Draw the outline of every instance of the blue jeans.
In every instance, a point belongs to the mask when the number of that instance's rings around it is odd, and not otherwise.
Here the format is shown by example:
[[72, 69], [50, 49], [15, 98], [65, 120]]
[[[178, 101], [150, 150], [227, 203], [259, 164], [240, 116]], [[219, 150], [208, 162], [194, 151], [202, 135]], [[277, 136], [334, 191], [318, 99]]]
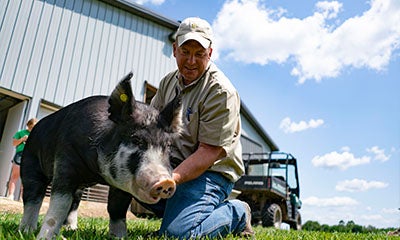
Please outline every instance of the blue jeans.
[[226, 200], [232, 190], [234, 183], [218, 173], [207, 171], [196, 179], [182, 184], [178, 185], [175, 193], [171, 198], [154, 205], [146, 205], [147, 208], [153, 209], [160, 215], [164, 209], [162, 224], [159, 232], [161, 236], [175, 237], [181, 239], [210, 237], [209, 238], [225, 236], [230, 233], [237, 234], [241, 233], [245, 227], [246, 223], [246, 209], [242, 202], [238, 200]]

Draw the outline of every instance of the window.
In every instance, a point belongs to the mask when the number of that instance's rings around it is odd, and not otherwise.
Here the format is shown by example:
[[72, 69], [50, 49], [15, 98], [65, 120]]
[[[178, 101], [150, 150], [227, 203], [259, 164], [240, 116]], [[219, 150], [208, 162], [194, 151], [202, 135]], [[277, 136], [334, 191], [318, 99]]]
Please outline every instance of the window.
[[144, 101], [146, 104], [150, 104], [150, 103], [152, 99], [156, 93], [157, 92], [157, 88], [153, 86], [146, 81], [145, 82], [145, 88]]
[[58, 106], [54, 104], [52, 104], [44, 100], [41, 100], [39, 109], [38, 110], [37, 117], [39, 120], [57, 111], [63, 107]]

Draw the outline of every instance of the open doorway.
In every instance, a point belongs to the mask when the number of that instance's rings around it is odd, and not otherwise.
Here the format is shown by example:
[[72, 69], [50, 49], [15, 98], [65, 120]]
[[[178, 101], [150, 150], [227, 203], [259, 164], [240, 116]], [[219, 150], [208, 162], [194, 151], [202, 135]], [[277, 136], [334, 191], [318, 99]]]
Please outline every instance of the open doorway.
[[[5, 196], [7, 192], [8, 183], [11, 171], [12, 165], [11, 159], [13, 158], [15, 152], [15, 148], [12, 144], [12, 138], [16, 132], [24, 127], [24, 117], [27, 107], [27, 100], [22, 100], [0, 92], [0, 196]], [[19, 181], [15, 189], [19, 189], [20, 183]], [[18, 191], [14, 194], [19, 198], [19, 193]]]

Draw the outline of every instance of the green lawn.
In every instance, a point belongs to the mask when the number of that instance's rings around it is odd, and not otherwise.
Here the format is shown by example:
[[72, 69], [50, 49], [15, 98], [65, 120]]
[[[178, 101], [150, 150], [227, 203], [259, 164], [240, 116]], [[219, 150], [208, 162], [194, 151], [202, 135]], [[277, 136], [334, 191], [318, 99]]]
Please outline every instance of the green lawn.
[[[365, 240], [390, 239], [400, 239], [400, 237], [388, 237], [385, 233], [373, 234], [334, 233], [302, 231], [295, 231], [279, 230], [271, 228], [265, 228], [258, 226], [254, 228], [256, 232], [254, 239], [262, 239], [285, 240], [289, 239], [298, 240], [328, 239], [337, 240], [352, 240], [356, 239]], [[80, 239], [91, 240], [106, 239], [108, 236], [108, 219], [96, 218], [80, 218], [77, 231], [62, 229], [60, 236], [56, 238], [57, 240], [66, 239]], [[18, 231], [18, 225], [22, 215], [20, 214], [11, 214], [2, 212], [4, 213], [0, 213], [0, 240], [7, 239], [35, 240], [35, 234], [23, 234]], [[149, 234], [157, 230], [160, 225], [160, 220], [153, 220], [128, 220], [128, 239], [163, 239], [165, 238], [152, 237], [148, 237]], [[242, 239], [239, 237], [229, 236], [225, 239]], [[41, 215], [40, 220], [43, 219]]]

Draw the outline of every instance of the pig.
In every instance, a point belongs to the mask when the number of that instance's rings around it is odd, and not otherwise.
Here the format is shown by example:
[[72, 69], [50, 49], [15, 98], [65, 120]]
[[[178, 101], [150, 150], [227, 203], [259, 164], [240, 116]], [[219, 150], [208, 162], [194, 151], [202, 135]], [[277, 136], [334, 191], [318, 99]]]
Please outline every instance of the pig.
[[63, 223], [73, 229], [77, 229], [77, 210], [84, 188], [98, 183], [110, 186], [108, 198], [107, 209], [109, 216], [109, 235], [118, 238], [126, 236], [126, 214], [133, 196], [140, 201], [151, 204], [156, 203], [163, 198], [169, 198], [174, 194], [176, 185], [172, 177], [172, 171], [169, 160], [170, 146], [172, 142], [180, 133], [182, 121], [181, 98], [179, 91], [176, 92], [177, 96], [161, 111], [145, 104], [136, 101], [132, 93], [131, 84], [132, 73], [128, 73], [119, 83], [109, 97], [105, 96], [92, 96], [71, 104], [48, 116], [39, 121], [32, 131], [24, 149], [20, 171], [24, 191], [23, 196], [24, 209], [19, 229], [25, 232], [36, 230], [39, 212], [48, 184], [52, 185], [49, 207], [37, 238], [51, 239], [57, 235]]

